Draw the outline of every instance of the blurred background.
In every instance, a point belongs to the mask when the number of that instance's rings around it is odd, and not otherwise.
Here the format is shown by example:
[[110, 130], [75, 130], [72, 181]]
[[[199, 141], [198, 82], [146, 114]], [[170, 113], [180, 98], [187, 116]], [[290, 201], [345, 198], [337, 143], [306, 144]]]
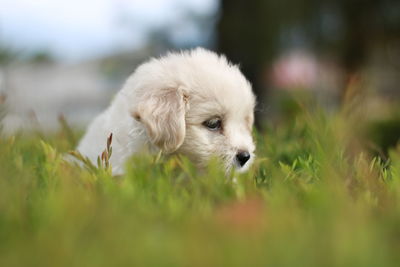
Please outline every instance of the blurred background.
[[369, 133], [386, 147], [397, 142], [400, 136], [400, 116], [398, 111], [400, 91], [400, 0], [323, 0], [319, 1], [257, 0], [86, 0], [0, 0], [0, 100], [2, 104], [2, 126], [4, 131], [11, 133], [25, 128], [52, 131], [58, 128], [61, 114], [72, 126], [82, 129], [97, 114], [104, 109], [135, 67], [148, 58], [158, 56], [169, 50], [176, 50], [202, 46], [225, 54], [233, 63], [240, 63], [241, 68], [251, 82], [258, 97], [257, 126], [262, 129], [272, 121], [289, 120], [295, 117], [297, 104], [291, 100], [311, 96], [315, 102], [329, 113], [339, 111], [346, 107], [348, 112], [358, 107], [372, 122]]

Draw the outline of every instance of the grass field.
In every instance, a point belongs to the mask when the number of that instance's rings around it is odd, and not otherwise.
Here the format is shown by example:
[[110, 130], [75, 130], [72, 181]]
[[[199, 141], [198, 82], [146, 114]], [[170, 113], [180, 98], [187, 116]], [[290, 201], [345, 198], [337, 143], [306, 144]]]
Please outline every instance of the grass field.
[[248, 173], [233, 177], [225, 177], [218, 167], [218, 163], [211, 161], [207, 171], [198, 171], [183, 157], [162, 157], [140, 154], [128, 162], [126, 176], [113, 178], [107, 168], [79, 168], [63, 161], [63, 153], [73, 148], [77, 139], [67, 127], [52, 136], [43, 136], [39, 133], [0, 138], [0, 266], [267, 266], [399, 266], [400, 258], [400, 148], [391, 148], [387, 157], [373, 157], [363, 148], [358, 129], [359, 121], [357, 116], [350, 116], [344, 111], [326, 115], [323, 111], [306, 109], [301, 111], [289, 121], [267, 125], [265, 132], [256, 134], [258, 159]]

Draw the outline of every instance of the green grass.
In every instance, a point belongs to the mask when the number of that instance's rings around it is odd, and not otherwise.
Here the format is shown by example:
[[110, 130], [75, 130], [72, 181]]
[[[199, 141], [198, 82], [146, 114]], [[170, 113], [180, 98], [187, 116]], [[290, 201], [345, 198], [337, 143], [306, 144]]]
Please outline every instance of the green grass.
[[198, 171], [183, 157], [160, 157], [143, 154], [133, 157], [127, 164], [127, 173], [122, 177], [112, 177], [108, 169], [79, 168], [63, 161], [63, 153], [73, 148], [75, 140], [67, 130], [48, 137], [20, 135], [0, 138], [0, 266], [266, 266], [399, 266], [400, 255], [400, 149], [392, 149], [386, 161], [374, 158], [362, 149], [355, 127], [357, 121], [342, 114], [326, 115], [322, 112], [302, 111], [291, 121], [268, 126], [266, 131], [257, 135], [258, 158], [249, 172], [236, 177], [225, 177], [214, 161], [206, 171]]

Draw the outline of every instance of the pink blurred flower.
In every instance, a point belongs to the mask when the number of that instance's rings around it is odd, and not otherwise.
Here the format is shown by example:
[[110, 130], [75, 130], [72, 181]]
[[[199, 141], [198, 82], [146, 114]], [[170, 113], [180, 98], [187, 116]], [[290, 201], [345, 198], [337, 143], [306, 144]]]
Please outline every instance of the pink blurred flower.
[[305, 52], [301, 51], [293, 51], [288, 53], [280, 58], [273, 64], [272, 71], [272, 81], [275, 86], [279, 88], [286, 89], [310, 89], [315, 86], [318, 77], [318, 63], [315, 58], [311, 55]]

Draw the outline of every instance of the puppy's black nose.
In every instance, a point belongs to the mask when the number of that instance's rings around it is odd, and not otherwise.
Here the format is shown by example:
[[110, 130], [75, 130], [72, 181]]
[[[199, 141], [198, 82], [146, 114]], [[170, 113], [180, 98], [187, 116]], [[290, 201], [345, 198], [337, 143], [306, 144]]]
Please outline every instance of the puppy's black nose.
[[249, 152], [245, 151], [239, 151], [236, 155], [236, 159], [240, 166], [241, 167], [243, 167], [248, 160], [250, 159], [250, 155]]

